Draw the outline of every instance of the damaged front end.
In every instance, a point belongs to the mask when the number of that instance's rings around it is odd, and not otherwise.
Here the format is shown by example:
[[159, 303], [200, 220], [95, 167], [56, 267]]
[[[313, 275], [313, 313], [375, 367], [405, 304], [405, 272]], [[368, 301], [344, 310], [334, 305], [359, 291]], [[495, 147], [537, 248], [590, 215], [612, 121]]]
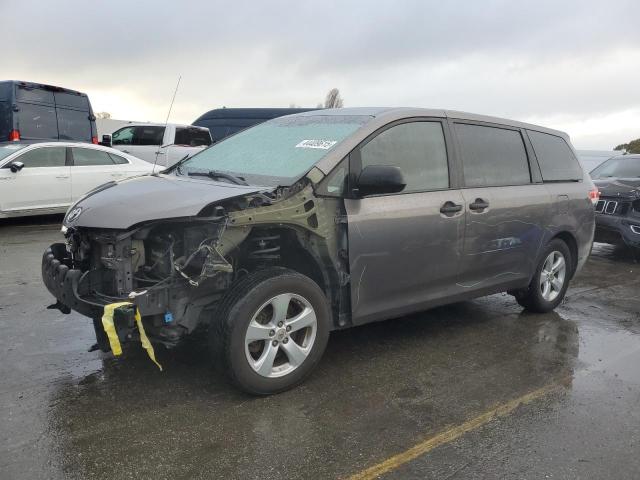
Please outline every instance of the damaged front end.
[[[154, 219], [126, 229], [89, 227], [69, 224], [64, 227], [66, 242], [53, 244], [43, 254], [42, 271], [44, 283], [57, 300], [55, 307], [63, 311], [74, 310], [93, 319], [99, 348], [108, 352], [109, 345], [100, 321], [105, 305], [129, 300], [138, 310], [150, 341], [173, 347], [188, 334], [207, 328], [213, 317], [216, 304], [239, 277], [266, 266], [284, 265], [306, 274], [322, 286], [333, 306], [339, 326], [344, 324], [348, 299], [348, 265], [342, 251], [346, 251], [346, 227], [335, 220], [342, 216], [341, 205], [335, 200], [314, 198], [312, 182], [305, 177], [294, 186], [267, 192], [252, 193], [208, 204], [195, 215], [170, 219]], [[138, 340], [133, 308], [116, 310], [114, 321], [120, 342]]]

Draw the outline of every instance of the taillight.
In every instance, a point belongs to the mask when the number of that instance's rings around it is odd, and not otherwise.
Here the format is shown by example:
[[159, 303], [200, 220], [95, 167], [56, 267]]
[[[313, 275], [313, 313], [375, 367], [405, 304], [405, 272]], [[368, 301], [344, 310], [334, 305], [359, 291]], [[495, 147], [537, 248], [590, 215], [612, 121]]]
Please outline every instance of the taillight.
[[96, 136], [92, 136], [91, 142], [94, 144], [98, 144], [98, 137]]
[[594, 205], [595, 204], [598, 202], [598, 201], [600, 197], [600, 192], [597, 187], [589, 191], [589, 197]]
[[20, 134], [19, 130], [14, 129], [9, 132], [9, 138], [8, 136], [9, 141], [19, 141], [20, 139]]

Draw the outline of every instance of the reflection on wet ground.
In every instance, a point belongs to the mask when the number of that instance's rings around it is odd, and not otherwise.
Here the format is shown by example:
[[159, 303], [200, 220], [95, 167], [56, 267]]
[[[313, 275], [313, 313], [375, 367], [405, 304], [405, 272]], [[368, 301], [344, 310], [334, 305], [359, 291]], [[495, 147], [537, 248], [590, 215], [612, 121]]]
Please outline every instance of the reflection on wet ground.
[[637, 428], [640, 424], [640, 374], [638, 265], [630, 251], [597, 244], [591, 259], [570, 290], [567, 300], [555, 314], [527, 315], [505, 294], [435, 309], [418, 315], [334, 333], [318, 371], [298, 389], [268, 398], [249, 397], [234, 390], [212, 369], [205, 349], [195, 343], [175, 351], [159, 351], [165, 372], [159, 373], [139, 348], [129, 349], [122, 360], [87, 350], [92, 341], [92, 327], [85, 318], [44, 309], [51, 299], [40, 283], [39, 257], [43, 249], [58, 237], [56, 219], [0, 224], [0, 379], [0, 470], [4, 478], [332, 478], [348, 476], [404, 450], [447, 427], [464, 422], [491, 408], [549, 384], [563, 384], [562, 392], [549, 395], [386, 474], [391, 478], [474, 478], [478, 477], [537, 478], [633, 478], [639, 467]]

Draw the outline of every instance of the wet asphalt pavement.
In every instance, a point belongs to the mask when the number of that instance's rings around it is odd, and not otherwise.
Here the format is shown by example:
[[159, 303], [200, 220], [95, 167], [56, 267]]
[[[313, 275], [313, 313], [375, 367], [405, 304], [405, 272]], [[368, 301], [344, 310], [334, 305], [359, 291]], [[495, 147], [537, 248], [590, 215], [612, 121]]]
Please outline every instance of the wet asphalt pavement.
[[390, 465], [381, 478], [479, 478], [640, 479], [640, 266], [629, 251], [597, 244], [587, 266], [574, 281], [565, 302], [554, 314], [525, 314], [509, 296], [498, 295], [445, 307], [412, 316], [334, 333], [316, 374], [295, 390], [267, 398], [249, 397], [233, 389], [210, 367], [205, 350], [196, 345], [157, 354], [166, 371], [160, 373], [136, 345], [117, 360], [110, 355], [86, 350], [95, 341], [91, 321], [75, 313], [65, 315], [45, 307], [53, 301], [40, 280], [40, 254], [51, 242], [60, 240], [58, 217], [0, 222], [0, 479], [115, 478], [158, 479], [347, 478], [459, 425], [472, 425], [477, 416], [541, 388], [549, 392], [407, 461]]

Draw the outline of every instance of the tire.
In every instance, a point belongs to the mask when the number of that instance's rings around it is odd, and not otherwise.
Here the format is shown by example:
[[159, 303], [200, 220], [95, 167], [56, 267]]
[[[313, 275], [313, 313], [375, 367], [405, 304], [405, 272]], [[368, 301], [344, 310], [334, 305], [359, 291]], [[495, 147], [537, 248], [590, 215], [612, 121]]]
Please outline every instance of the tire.
[[274, 267], [258, 271], [243, 277], [233, 285], [221, 301], [216, 311], [209, 337], [214, 359], [233, 384], [245, 392], [256, 395], [268, 395], [288, 390], [303, 381], [318, 363], [327, 345], [331, 322], [331, 313], [327, 299], [320, 287], [311, 279], [297, 272], [279, 267]]
[[[546, 313], [555, 309], [564, 299], [572, 274], [572, 260], [571, 253], [565, 242], [559, 239], [554, 239], [549, 243], [540, 256], [540, 260], [530, 284], [527, 288], [514, 292], [515, 299], [521, 306], [530, 311], [540, 313]], [[562, 258], [562, 268], [557, 265]], [[549, 266], [554, 267], [549, 270]]]

